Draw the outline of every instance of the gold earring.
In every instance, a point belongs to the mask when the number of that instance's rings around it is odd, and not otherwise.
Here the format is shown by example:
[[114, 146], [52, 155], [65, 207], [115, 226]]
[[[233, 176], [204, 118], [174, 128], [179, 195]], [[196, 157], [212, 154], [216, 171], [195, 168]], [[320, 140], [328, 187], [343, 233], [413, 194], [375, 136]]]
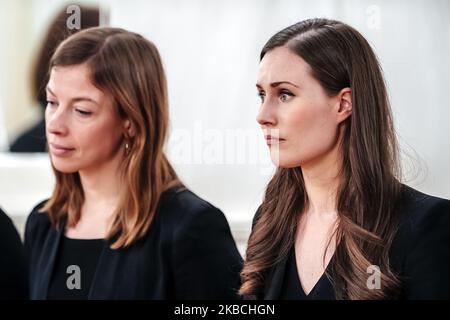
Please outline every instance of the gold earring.
[[348, 110], [345, 111], [349, 111], [347, 112], [351, 111], [351, 107], [349, 102], [344, 102], [343, 105], [344, 108]]
[[129, 152], [129, 145], [127, 141], [125, 144], [126, 153], [128, 154]]

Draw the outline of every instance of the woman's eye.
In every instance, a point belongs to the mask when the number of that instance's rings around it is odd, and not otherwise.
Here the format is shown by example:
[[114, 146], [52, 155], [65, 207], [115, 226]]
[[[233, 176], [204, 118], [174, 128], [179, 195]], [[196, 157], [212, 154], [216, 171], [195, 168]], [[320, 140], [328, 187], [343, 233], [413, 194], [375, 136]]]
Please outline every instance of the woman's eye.
[[56, 106], [56, 102], [49, 100], [47, 100], [47, 106], [54, 107], [52, 106]]
[[284, 90], [280, 92], [280, 98], [282, 102], [287, 101], [290, 97], [294, 96], [290, 91]]
[[76, 112], [83, 116], [88, 116], [92, 114], [92, 112], [86, 111], [80, 109], [76, 109]]
[[261, 100], [261, 102], [264, 102], [265, 94], [265, 93], [261, 91], [260, 90], [257, 94]]

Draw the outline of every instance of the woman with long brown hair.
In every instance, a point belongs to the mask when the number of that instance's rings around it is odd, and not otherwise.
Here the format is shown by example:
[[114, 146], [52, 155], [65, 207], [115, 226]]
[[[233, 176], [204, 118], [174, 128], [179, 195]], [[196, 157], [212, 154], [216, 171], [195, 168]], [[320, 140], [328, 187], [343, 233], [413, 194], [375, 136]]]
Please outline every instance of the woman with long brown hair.
[[237, 297], [241, 259], [223, 213], [185, 188], [163, 152], [168, 126], [168, 108], [166, 78], [157, 48], [149, 41], [137, 34], [116, 28], [91, 28], [71, 36], [58, 47], [50, 61], [50, 77], [47, 85], [46, 132], [50, 156], [56, 179], [54, 190], [50, 198], [36, 206], [26, 222], [25, 244], [30, 266], [30, 294], [32, 299], [230, 299]]
[[423, 194], [401, 183], [401, 176], [396, 139], [390, 107], [381, 69], [373, 51], [363, 36], [353, 28], [341, 22], [325, 19], [309, 19], [290, 26], [274, 35], [262, 49], [257, 82], [258, 93], [262, 102], [257, 119], [263, 130], [277, 171], [267, 186], [264, 199], [255, 216], [242, 272], [240, 293], [250, 298], [265, 299], [395, 299], [450, 298], [450, 201]]

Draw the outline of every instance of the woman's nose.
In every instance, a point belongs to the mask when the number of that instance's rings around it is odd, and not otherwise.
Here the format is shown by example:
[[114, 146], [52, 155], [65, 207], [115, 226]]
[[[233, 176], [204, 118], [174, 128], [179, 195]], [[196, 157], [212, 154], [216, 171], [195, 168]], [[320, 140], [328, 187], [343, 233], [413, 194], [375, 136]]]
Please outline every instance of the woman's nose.
[[276, 114], [274, 110], [273, 111], [274, 107], [269, 104], [267, 100], [262, 104], [256, 119], [256, 121], [262, 126], [275, 125], [276, 123]]
[[48, 133], [56, 135], [63, 135], [67, 134], [67, 131], [66, 116], [63, 110], [59, 107], [57, 110], [53, 111], [46, 110], [46, 129]]

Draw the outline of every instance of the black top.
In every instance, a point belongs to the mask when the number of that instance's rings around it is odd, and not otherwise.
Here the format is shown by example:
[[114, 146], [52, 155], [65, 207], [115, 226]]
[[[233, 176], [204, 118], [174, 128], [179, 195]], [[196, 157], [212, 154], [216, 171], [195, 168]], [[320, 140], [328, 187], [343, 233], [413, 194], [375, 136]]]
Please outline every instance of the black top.
[[[320, 278], [308, 294], [305, 293], [302, 287], [301, 281], [298, 274], [297, 265], [295, 255], [295, 248], [293, 247], [290, 251], [286, 265], [286, 271], [279, 299], [284, 300], [313, 300], [317, 299], [322, 300], [334, 300], [334, 294], [332, 285], [325, 271]], [[331, 268], [333, 257], [325, 270], [329, 272]]]
[[[239, 286], [239, 273], [242, 266], [242, 261], [233, 239], [226, 219], [221, 211], [186, 189], [179, 191], [172, 189], [163, 193], [159, 202], [155, 218], [147, 235], [127, 248], [111, 249], [108, 242], [104, 244], [87, 299], [236, 299]], [[25, 247], [30, 263], [30, 299], [46, 299], [49, 292], [49, 284], [59, 252], [64, 226], [58, 230], [52, 225], [47, 214], [37, 212], [43, 203], [41, 203], [32, 212], [28, 218], [25, 233]]]
[[[399, 214], [401, 220], [390, 250], [390, 267], [401, 278], [401, 289], [399, 295], [391, 299], [450, 299], [450, 201], [424, 194], [403, 184], [400, 197]], [[271, 269], [263, 286], [263, 291], [255, 298], [271, 300], [286, 296], [292, 297], [292, 292], [295, 288], [283, 286], [285, 277], [292, 278], [288, 261], [288, 257], [284, 257]], [[311, 298], [320, 299], [335, 298], [333, 287], [329, 288], [328, 279], [321, 278], [319, 287], [315, 288]], [[254, 218], [254, 225], [258, 218], [259, 209]]]
[[90, 240], [84, 239], [71, 239], [63, 235], [62, 237], [49, 287], [48, 295], [47, 299], [58, 299], [69, 300], [74, 299], [78, 300], [87, 299], [100, 255], [102, 251], [105, 241], [102, 239], [94, 239]]
[[27, 274], [25, 256], [23, 246], [18, 233], [9, 217], [0, 209], [0, 290], [0, 299], [28, 299], [27, 278]]

